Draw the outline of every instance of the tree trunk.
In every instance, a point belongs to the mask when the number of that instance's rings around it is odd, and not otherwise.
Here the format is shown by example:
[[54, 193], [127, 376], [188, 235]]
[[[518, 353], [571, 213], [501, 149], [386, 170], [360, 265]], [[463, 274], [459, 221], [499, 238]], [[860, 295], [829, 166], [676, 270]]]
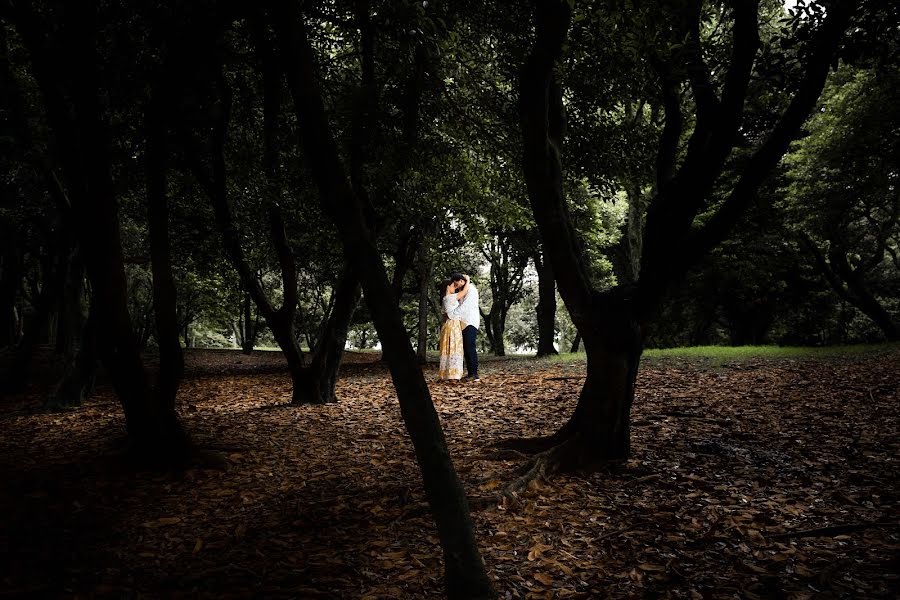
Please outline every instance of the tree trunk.
[[480, 314], [482, 319], [484, 323], [482, 328], [490, 350], [493, 350], [494, 346], [493, 337], [494, 339], [493, 327], [490, 313], [484, 313], [483, 310], [479, 309]]
[[335, 389], [346, 345], [349, 327], [360, 296], [360, 285], [352, 270], [346, 268], [334, 293], [332, 309], [310, 365], [303, 369], [302, 403], [324, 404], [336, 401]]
[[252, 318], [252, 300], [248, 291], [244, 290], [242, 304], [241, 333], [241, 337], [240, 344], [242, 349], [242, 353], [246, 355], [251, 355], [256, 342], [258, 331]]
[[576, 331], [576, 333], [571, 346], [570, 352], [575, 353], [579, 352], [581, 341], [581, 333]]
[[302, 404], [310, 402], [307, 374], [305, 368], [305, 358], [294, 332], [293, 314], [287, 315], [279, 312], [266, 316], [266, 323], [271, 331], [276, 342], [284, 355], [292, 381], [293, 388], [292, 393], [292, 404]]
[[643, 348], [642, 328], [634, 315], [632, 299], [623, 296], [619, 289], [604, 294], [598, 301], [602, 309], [598, 310], [592, 327], [586, 328], [591, 334], [583, 339], [587, 358], [586, 378], [575, 410], [569, 421], [552, 435], [540, 438], [510, 440], [503, 445], [523, 451], [543, 453], [550, 472], [561, 471], [591, 470], [611, 461], [619, 462], [629, 457], [630, 449], [630, 413], [634, 397], [634, 387]]
[[49, 250], [52, 254], [44, 261], [41, 289], [33, 300], [33, 311], [26, 314], [23, 334], [14, 352], [5, 385], [5, 389], [10, 392], [21, 392], [28, 383], [35, 351], [37, 347], [46, 337], [54, 308], [58, 307], [72, 259], [72, 250], [62, 240], [64, 234], [59, 232], [56, 239], [51, 242]]
[[609, 461], [619, 461], [628, 458], [630, 451], [630, 413], [634, 397], [634, 386], [639, 364], [641, 350], [640, 343], [633, 339], [630, 346], [608, 345], [600, 341], [600, 348], [596, 350], [585, 340], [587, 359], [586, 379], [570, 424], [567, 429], [574, 444], [561, 459], [560, 470], [592, 469]]
[[646, 209], [646, 201], [639, 185], [632, 183], [627, 189], [628, 209], [623, 237], [623, 242], [625, 246], [626, 266], [628, 270], [626, 279], [623, 283], [632, 284], [638, 281], [640, 272], [640, 267], [643, 243], [644, 213]]
[[532, 50], [523, 66], [520, 79], [520, 110], [524, 149], [524, 173], [528, 194], [541, 235], [546, 259], [552, 261], [562, 297], [577, 329], [583, 336], [588, 357], [586, 379], [576, 410], [571, 419], [552, 437], [523, 441], [523, 449], [548, 451], [541, 459], [550, 462], [550, 471], [592, 467], [604, 461], [625, 459], [630, 449], [629, 420], [634, 381], [641, 351], [640, 328], [635, 321], [632, 298], [621, 288], [600, 295], [591, 288], [585, 261], [578, 244], [563, 194], [561, 152], [565, 128], [565, 116], [561, 88], [556, 78], [555, 67], [568, 31], [571, 9], [568, 3], [554, 0], [538, 0], [535, 15], [536, 37]]
[[430, 261], [421, 260], [419, 275], [418, 329], [417, 350], [417, 358], [420, 364], [427, 364], [427, 348], [429, 340], [428, 323], [428, 308], [429, 296], [431, 289], [430, 283], [432, 271], [432, 266]]
[[77, 249], [73, 253], [67, 267], [60, 295], [58, 312], [59, 316], [56, 329], [56, 353], [68, 356], [74, 356], [79, 337], [84, 326], [84, 317], [81, 304], [84, 280], [84, 270]]
[[56, 21], [52, 30], [48, 30], [45, 21], [27, 8], [16, 14], [15, 25], [30, 55], [35, 78], [43, 94], [48, 120], [54, 135], [71, 203], [73, 222], [97, 310], [97, 347], [123, 409], [130, 442], [139, 457], [155, 462], [170, 462], [185, 459], [186, 437], [174, 411], [162, 410], [151, 395], [128, 310], [126, 281], [117, 202], [111, 177], [110, 132], [101, 101], [100, 68], [97, 44], [98, 27], [96, 6], [86, 6], [76, 11], [66, 11], [51, 15]]
[[386, 270], [374, 241], [366, 210], [350, 184], [329, 124], [316, 77], [315, 59], [302, 18], [292, 6], [276, 3], [272, 8], [271, 23], [278, 37], [281, 58], [293, 100], [304, 155], [319, 189], [323, 210], [332, 215], [340, 233], [347, 261], [359, 277], [384, 351], [400, 403], [401, 413], [413, 444], [444, 552], [446, 587], [451, 599], [493, 598], [494, 594], [476, 545], [465, 492], [458, 479], [448, 452], [445, 438], [426, 383], [409, 340]]
[[18, 341], [18, 318], [16, 310], [16, 300], [21, 283], [23, 269], [21, 252], [17, 250], [12, 232], [6, 231], [4, 235], [4, 251], [0, 259], [0, 312], [0, 349], [14, 347]]
[[493, 306], [489, 314], [491, 325], [492, 336], [490, 341], [491, 343], [491, 351], [495, 356], [502, 357], [506, 355], [505, 350], [505, 338], [504, 340], [506, 313], [501, 309], [495, 311]]
[[153, 286], [153, 305], [160, 360], [159, 372], [155, 389], [156, 399], [159, 409], [171, 419], [175, 412], [175, 403], [177, 392], [184, 369], [184, 360], [179, 338], [179, 325], [177, 315], [177, 295], [171, 265], [171, 254], [169, 236], [169, 207], [166, 189], [167, 123], [164, 110], [168, 105], [162, 85], [157, 84], [145, 113], [145, 126], [146, 142], [145, 167], [148, 213], [148, 226]]
[[855, 300], [853, 304], [862, 312], [873, 321], [877, 327], [881, 330], [886, 340], [891, 342], [900, 341], [900, 328], [890, 314], [878, 300], [875, 296], [871, 294], [865, 286], [861, 284], [857, 284], [851, 286]]
[[45, 407], [49, 410], [57, 410], [80, 406], [93, 391], [94, 387], [97, 363], [97, 321], [96, 310], [92, 301], [88, 316], [78, 336], [73, 353], [66, 358], [66, 365], [63, 375], [54, 390], [48, 398]]
[[538, 303], [536, 308], [538, 331], [537, 356], [540, 357], [558, 354], [554, 344], [556, 331], [555, 327], [556, 313], [556, 289], [551, 260], [545, 260], [541, 255], [535, 255], [533, 259], [538, 276]]
[[524, 273], [527, 266], [530, 253], [522, 250], [521, 234], [516, 232], [506, 232], [493, 236], [486, 249], [482, 249], [482, 254], [490, 263], [490, 284], [492, 295], [491, 309], [485, 319], [491, 352], [498, 356], [505, 356], [505, 342], [504, 338], [507, 314], [510, 308], [521, 295], [524, 281]]
[[[281, 267], [283, 298], [281, 306], [276, 308], [268, 297], [245, 257], [228, 198], [225, 147], [230, 116], [231, 94], [224, 76], [220, 72], [218, 82], [220, 104], [213, 124], [211, 173], [207, 174], [191, 139], [187, 138], [186, 143], [190, 148], [188, 153], [194, 175], [205, 189], [211, 201], [221, 234], [227, 257], [240, 276], [242, 284], [253, 300], [285, 357], [293, 384], [292, 403], [306, 403], [311, 396], [303, 387], [308, 380], [307, 374], [304, 370], [305, 358], [294, 330], [294, 324], [298, 300], [296, 263], [288, 241], [281, 211], [275, 203], [268, 206], [268, 214], [272, 241]], [[246, 338], [244, 352], [248, 353]]]
[[83, 289], [84, 269], [77, 251], [71, 262], [66, 280], [60, 307], [60, 318], [57, 336], [57, 352], [64, 354], [64, 371], [59, 381], [45, 402], [45, 408], [51, 410], [64, 409], [81, 405], [93, 389], [93, 384], [96, 360], [95, 327], [96, 316], [93, 317], [93, 322], [85, 320], [81, 308]]

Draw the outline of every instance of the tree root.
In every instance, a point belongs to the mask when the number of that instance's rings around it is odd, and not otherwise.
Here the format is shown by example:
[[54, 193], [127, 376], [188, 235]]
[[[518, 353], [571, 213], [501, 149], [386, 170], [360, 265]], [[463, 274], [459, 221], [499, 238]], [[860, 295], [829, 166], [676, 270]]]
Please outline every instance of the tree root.
[[[498, 479], [513, 479], [492, 495], [470, 498], [469, 501], [471, 510], [479, 510], [499, 505], [506, 507], [517, 507], [520, 503], [518, 494], [529, 488], [533, 482], [544, 481], [558, 473], [580, 471], [589, 472], [605, 469], [615, 470], [624, 464], [625, 458], [602, 460], [595, 459], [589, 463], [585, 462], [580, 446], [581, 438], [579, 434], [570, 435], [559, 440], [564, 429], [551, 436], [540, 438], [507, 440], [500, 442], [504, 447], [504, 451], [489, 455], [484, 455], [486, 459], [506, 459], [510, 453], [517, 457], [526, 457], [525, 462], [504, 475], [484, 478], [477, 484], [480, 486]], [[549, 444], [551, 440], [558, 440], [553, 445], [536, 453], [529, 457], [522, 451], [506, 447], [509, 442], [531, 444], [541, 446]], [[657, 472], [634, 478], [628, 483], [639, 484], [656, 480], [662, 477]]]
[[[554, 474], [569, 468], [571, 455], [576, 438], [573, 437], [531, 457], [524, 463], [509, 473], [504, 477], [515, 477], [512, 481], [499, 490], [496, 494], [469, 499], [470, 509], [474, 511], [494, 507], [498, 505], [514, 508], [521, 504], [518, 494], [528, 488], [533, 482], [546, 480]], [[496, 479], [491, 477], [488, 481]]]
[[532, 481], [543, 480], [561, 470], [563, 466], [563, 457], [569, 450], [571, 439], [536, 455], [519, 468], [519, 475], [516, 479], [505, 486], [501, 492], [502, 496], [512, 500], [514, 495], [527, 488]]
[[561, 443], [558, 432], [548, 436], [528, 437], [518, 437], [501, 440], [491, 445], [493, 447], [503, 451], [511, 451], [529, 455], [536, 455], [550, 450]]
[[[506, 474], [503, 478], [514, 477], [516, 478], [495, 493], [483, 496], [472, 496], [468, 498], [469, 509], [474, 512], [502, 506], [506, 508], [518, 508], [521, 504], [517, 494], [528, 488], [532, 481], [544, 480], [561, 470], [564, 465], [563, 459], [571, 450], [572, 437], [561, 444], [530, 458], [523, 464]], [[394, 520], [395, 523], [410, 518], [420, 517], [428, 514], [429, 508], [428, 503], [422, 503], [409, 508]], [[496, 480], [497, 476], [484, 479], [482, 484]]]

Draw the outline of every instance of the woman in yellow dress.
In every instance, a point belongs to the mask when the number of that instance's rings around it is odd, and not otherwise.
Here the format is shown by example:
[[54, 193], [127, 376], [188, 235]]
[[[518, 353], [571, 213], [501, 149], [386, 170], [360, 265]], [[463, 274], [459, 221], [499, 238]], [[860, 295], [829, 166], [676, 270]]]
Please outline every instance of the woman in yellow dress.
[[466, 295], [468, 283], [457, 291], [450, 279], [441, 282], [443, 316], [444, 320], [441, 330], [439, 346], [440, 351], [439, 380], [444, 381], [458, 381], [463, 375], [463, 346], [462, 329], [467, 325], [459, 320], [448, 318], [447, 313], [457, 307], [459, 303]]

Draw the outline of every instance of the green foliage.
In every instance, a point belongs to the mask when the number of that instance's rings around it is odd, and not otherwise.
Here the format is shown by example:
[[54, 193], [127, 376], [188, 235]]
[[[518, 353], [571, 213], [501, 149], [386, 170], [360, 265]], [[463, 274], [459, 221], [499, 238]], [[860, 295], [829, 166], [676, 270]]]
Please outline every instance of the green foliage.
[[894, 301], [900, 295], [900, 196], [897, 192], [900, 176], [900, 114], [896, 101], [900, 86], [900, 71], [895, 68], [878, 71], [845, 66], [835, 74], [824, 95], [821, 108], [807, 123], [808, 135], [794, 144], [791, 153], [785, 160], [787, 175], [783, 201], [778, 206], [792, 230], [802, 237], [832, 282], [841, 296], [859, 297], [860, 290], [867, 289], [893, 314], [895, 322], [899, 316]]
[[[451, 271], [467, 271], [481, 290], [485, 313], [492, 307], [491, 261], [481, 250], [504, 235], [523, 240], [522, 256], [539, 252], [539, 241], [522, 181], [517, 77], [534, 35], [529, 3], [373, 1], [374, 81], [364, 88], [360, 26], [351, 3], [325, 2], [305, 5], [329, 119], [343, 158], [357, 173], [371, 207], [385, 264], [398, 273], [399, 301], [411, 338], [418, 336], [420, 293], [426, 288], [428, 347], [435, 346], [441, 318], [434, 284]], [[760, 208], [690, 277], [678, 295], [663, 308], [661, 324], [649, 339], [655, 345], [761, 341], [816, 343], [868, 339], [878, 335], [856, 309], [839, 301], [828, 291], [794, 237], [803, 231], [826, 251], [841, 243], [853, 267], [871, 263], [865, 277], [881, 301], [896, 315], [900, 286], [896, 213], [900, 127], [896, 62], [896, 4], [866, 0], [841, 54], [845, 61], [829, 85], [803, 139], [795, 144], [776, 185], [761, 191]], [[265, 82], [259, 40], [249, 13], [203, 4], [171, 10], [104, 2], [98, 14], [106, 34], [98, 47], [105, 116], [111, 125], [113, 169], [128, 270], [131, 315], [140, 337], [153, 343], [145, 189], [143, 113], [154, 75], [172, 60], [188, 60], [197, 73], [178, 90], [179, 126], [200, 139], [209, 131], [219, 67], [233, 97], [225, 157], [229, 198], [247, 259], [276, 305], [284, 294], [265, 212], [271, 203], [280, 206], [299, 271], [300, 307], [295, 331], [306, 345], [315, 346], [344, 262], [333, 226], [324, 214], [295, 139], [298, 126], [283, 81], [274, 86], [273, 168], [266, 164]], [[644, 206], [655, 187], [655, 158], [665, 114], [660, 89], [660, 64], [680, 69], [687, 41], [678, 20], [680, 3], [571, 2], [573, 21], [560, 74], [567, 120], [564, 158], [566, 199], [598, 289], [621, 283], [632, 232], [642, 230]], [[27, 55], [13, 28], [2, 22], [5, 76], [0, 104], [0, 234], [15, 242], [4, 248], [3, 266], [22, 263], [14, 300], [29, 309], [45, 283], [49, 250], [60, 231], [61, 214], [48, 192], [45, 167], [54, 168], [54, 143]], [[231, 345], [243, 298], [236, 272], [223, 257], [222, 242], [204, 191], [187, 168], [183, 130], [168, 131], [170, 231], [180, 326], [187, 341], [198, 344]], [[778, 117], [797, 81], [821, 12], [820, 3], [800, 2], [790, 15], [778, 0], [765, 0], [760, 13], [762, 48], [756, 62], [738, 145], [707, 208], [714, 209], [741, 166]], [[714, 85], [719, 88], [731, 51], [731, 6], [704, 2], [699, 43]], [[509, 309], [506, 339], [515, 348], [531, 348], [536, 343], [536, 275], [528, 265], [523, 290]], [[364, 349], [377, 344], [367, 311], [361, 307], [352, 324], [351, 344]], [[575, 332], [561, 302], [556, 320], [560, 350], [569, 349]], [[177, 39], [159, 41], [171, 32], [212, 45], [181, 57]], [[682, 142], [691, 134], [693, 99], [686, 85], [679, 84], [680, 107], [687, 119]]]

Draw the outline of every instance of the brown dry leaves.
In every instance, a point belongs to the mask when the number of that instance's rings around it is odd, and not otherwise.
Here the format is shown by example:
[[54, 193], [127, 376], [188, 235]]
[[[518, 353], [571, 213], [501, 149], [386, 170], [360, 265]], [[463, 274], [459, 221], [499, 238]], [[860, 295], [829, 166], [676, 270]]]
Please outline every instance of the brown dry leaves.
[[[215, 354], [206, 369], [185, 381], [180, 395], [185, 424], [201, 446], [220, 448], [233, 467], [228, 471], [191, 470], [181, 474], [134, 473], [114, 457], [122, 425], [121, 413], [109, 390], [104, 388], [85, 408], [69, 414], [18, 416], [0, 420], [0, 466], [2, 473], [0, 548], [8, 549], [0, 567], [2, 588], [18, 595], [74, 594], [114, 597], [134, 591], [154, 596], [360, 598], [435, 597], [441, 593], [441, 551], [430, 518], [416, 514], [424, 501], [417, 469], [385, 367], [362, 355], [345, 368], [339, 388], [340, 404], [323, 407], [289, 407], [289, 379], [282, 373], [233, 372], [229, 359], [243, 360], [238, 369], [252, 370], [252, 358]], [[481, 549], [501, 596], [516, 598], [583, 598], [667, 594], [673, 597], [808, 597], [824, 592], [839, 596], [891, 597], [897, 590], [898, 508], [897, 485], [899, 352], [847, 360], [753, 362], [715, 367], [663, 360], [642, 369], [634, 412], [633, 457], [624, 469], [580, 477], [563, 476], [531, 486], [519, 507], [481, 511], [474, 516]], [[581, 383], [577, 378], [584, 365], [515, 359], [485, 362], [483, 384], [431, 386], [460, 476], [473, 496], [483, 496], [505, 483], [505, 473], [518, 463], [487, 461], [485, 445], [502, 437], [550, 432], [570, 415]], [[892, 524], [800, 538], [796, 532], [831, 526], [872, 523]], [[196, 352], [189, 359], [203, 366], [203, 356]]]

